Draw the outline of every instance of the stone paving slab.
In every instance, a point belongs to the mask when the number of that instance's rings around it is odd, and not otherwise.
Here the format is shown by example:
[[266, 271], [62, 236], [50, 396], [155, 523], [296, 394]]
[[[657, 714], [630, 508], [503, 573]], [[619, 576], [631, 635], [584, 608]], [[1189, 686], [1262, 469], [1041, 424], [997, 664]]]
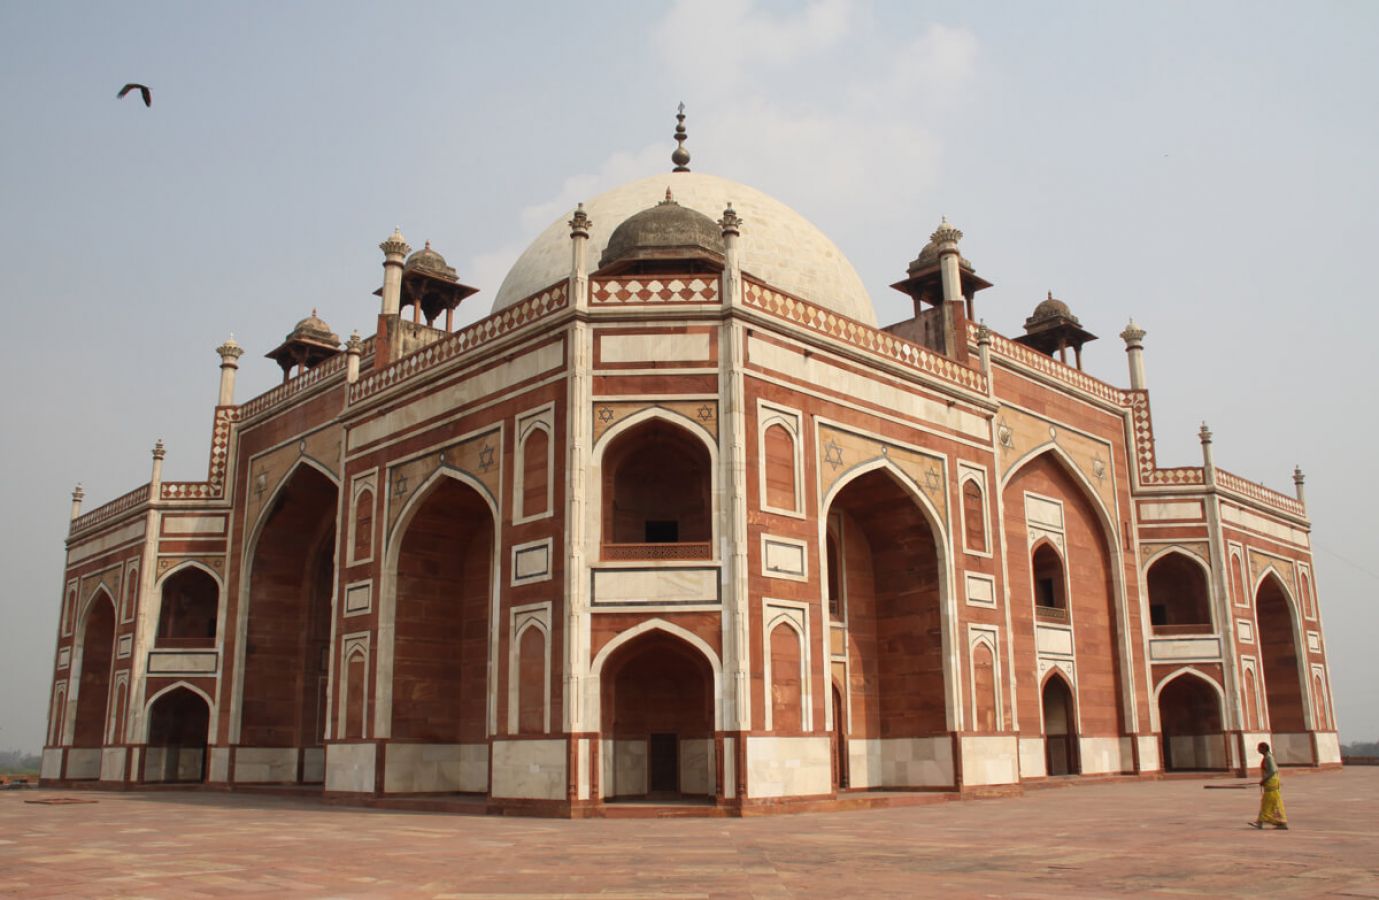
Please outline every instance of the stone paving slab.
[[1086, 784], [1013, 798], [853, 812], [740, 819], [552, 820], [465, 816], [334, 807], [303, 799], [216, 793], [79, 793], [97, 804], [37, 805], [23, 801], [73, 795], [53, 790], [0, 792], [0, 895], [30, 897], [221, 897], [306, 896], [557, 897], [975, 896], [1050, 897], [1156, 894], [1379, 897], [1379, 767], [1284, 775], [1284, 794], [1292, 830], [1258, 832], [1245, 826], [1256, 811], [1257, 793], [1252, 790], [1205, 790], [1199, 780]]

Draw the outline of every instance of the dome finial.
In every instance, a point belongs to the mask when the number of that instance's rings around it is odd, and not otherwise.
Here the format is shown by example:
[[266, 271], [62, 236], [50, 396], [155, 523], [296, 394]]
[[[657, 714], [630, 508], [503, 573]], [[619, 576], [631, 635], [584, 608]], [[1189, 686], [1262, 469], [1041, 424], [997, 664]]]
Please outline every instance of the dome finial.
[[677, 124], [674, 135], [678, 147], [673, 151], [671, 159], [675, 166], [672, 172], [690, 172], [688, 165], [691, 155], [684, 145], [687, 135], [684, 123], [685, 117], [685, 104], [680, 101], [677, 114]]

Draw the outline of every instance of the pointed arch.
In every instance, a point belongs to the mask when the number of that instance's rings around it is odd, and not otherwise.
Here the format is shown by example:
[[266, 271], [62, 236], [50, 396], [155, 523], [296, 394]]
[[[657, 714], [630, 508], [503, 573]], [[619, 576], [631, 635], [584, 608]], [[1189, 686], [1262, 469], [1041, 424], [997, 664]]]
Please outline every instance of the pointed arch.
[[[335, 493], [328, 519], [331, 530], [338, 526], [341, 489], [341, 481], [329, 467], [303, 452], [277, 482], [259, 509], [257, 517], [244, 544], [239, 575], [239, 591], [235, 624], [235, 659], [233, 683], [230, 688], [229, 719], [229, 737], [232, 744], [242, 741], [245, 700], [245, 684], [249, 628], [254, 611], [252, 600], [254, 575], [264, 531], [277, 511], [282, 497], [305, 470], [325, 479]], [[224, 633], [223, 620], [227, 603], [221, 603], [222, 618], [217, 625], [218, 633]], [[321, 721], [329, 723], [329, 698]], [[334, 581], [332, 577], [330, 608], [334, 608]], [[331, 546], [333, 564], [339, 548]], [[333, 621], [328, 624], [333, 632]]]
[[206, 693], [188, 682], [180, 680], [160, 690], [147, 700], [142, 711], [140, 733], [145, 746], [142, 760], [144, 780], [155, 782], [199, 782], [205, 780], [210, 734], [210, 724], [214, 716], [215, 705]]
[[427, 502], [443, 484], [454, 483], [470, 490], [488, 511], [487, 526], [489, 539], [487, 605], [488, 636], [484, 669], [486, 705], [484, 732], [490, 736], [497, 732], [497, 692], [488, 688], [497, 684], [497, 650], [498, 630], [494, 625], [498, 620], [500, 598], [501, 542], [500, 525], [502, 518], [500, 502], [483, 483], [466, 471], [442, 464], [413, 490], [391, 526], [385, 528], [383, 567], [380, 580], [377, 657], [374, 693], [372, 735], [378, 738], [393, 737], [395, 709], [394, 701], [397, 652], [397, 617], [399, 570], [402, 551], [415, 519]]
[[118, 629], [118, 605], [103, 583], [91, 592], [77, 620], [71, 666], [71, 679], [67, 700], [69, 721], [66, 726], [67, 744], [77, 747], [99, 747], [103, 745], [108, 726], [115, 657], [115, 642]]
[[[953, 548], [951, 536], [942, 512], [917, 482], [885, 454], [853, 465], [841, 473], [820, 498], [817, 540], [817, 551], [823, 570], [823, 583], [828, 584], [831, 572], [828, 562], [829, 523], [839, 497], [851, 486], [868, 476], [878, 474], [885, 476], [901, 495], [912, 503], [920, 521], [928, 528], [932, 542], [936, 570], [937, 607], [939, 622], [944, 728], [949, 731], [961, 730], [966, 717], [962, 699], [963, 673], [956, 659], [959, 643], [955, 602]], [[815, 650], [821, 659], [829, 659], [828, 629], [822, 629]], [[825, 704], [825, 727], [831, 727], [832, 704]], [[852, 725], [861, 736], [862, 724], [855, 718]], [[847, 554], [846, 547], [838, 546], [839, 558]], [[839, 585], [844, 597], [848, 596], [847, 586]], [[845, 560], [841, 568], [849, 571]], [[851, 696], [847, 708], [852, 709]]]
[[1153, 698], [1161, 733], [1161, 749], [1164, 768], [1170, 770], [1222, 769], [1227, 768], [1229, 755], [1224, 728], [1227, 707], [1225, 690], [1214, 678], [1193, 666], [1183, 666], [1164, 676], [1155, 687]]
[[[1141, 578], [1146, 587], [1152, 628], [1161, 633], [1179, 633], [1169, 629], [1203, 627], [1218, 631], [1216, 610], [1212, 595], [1212, 573], [1209, 564], [1200, 557], [1182, 547], [1167, 546], [1144, 560], [1141, 567]], [[1185, 585], [1173, 577], [1174, 566], [1188, 571], [1201, 578], [1194, 584]], [[1176, 582], [1165, 588], [1162, 582], [1166, 579], [1172, 579]]]
[[[712, 673], [714, 697], [722, 696], [722, 666], [717, 652], [702, 638], [687, 629], [658, 617], [649, 619], [621, 632], [601, 647], [591, 663], [589, 697], [593, 702], [592, 709], [599, 710], [601, 706], [600, 684], [605, 664], [611, 655], [621, 647], [642, 636], [652, 632], [661, 632], [685, 642], [702, 654], [709, 665]], [[714, 703], [714, 730], [722, 730], [722, 703]], [[600, 721], [596, 713], [591, 720]]]
[[1315, 727], [1307, 660], [1302, 632], [1302, 613], [1296, 597], [1279, 571], [1270, 563], [1255, 580], [1253, 593], [1256, 623], [1256, 641], [1258, 646], [1268, 728], [1275, 734], [1296, 734]]
[[[1130, 640], [1131, 624], [1126, 596], [1124, 551], [1115, 519], [1090, 481], [1067, 452], [1055, 442], [1051, 441], [1033, 448], [1013, 463], [999, 482], [1002, 496], [1018, 474], [1040, 457], [1048, 455], [1081, 490], [1100, 524], [1104, 543], [1110, 558], [1111, 594], [1114, 611], [1115, 632], [1118, 636], [1117, 656], [1120, 678], [1121, 711], [1125, 728], [1138, 732], [1138, 702], [1136, 696], [1136, 679]], [[1151, 679], [1147, 648], [1144, 653], [1144, 674], [1147, 683]]]
[[162, 688], [147, 698], [143, 706], [143, 722], [139, 733], [142, 742], [147, 742], [149, 726], [148, 713], [159, 699], [175, 690], [185, 689], [199, 696], [206, 704], [213, 720], [215, 709], [215, 703], [211, 696], [201, 688], [192, 683], [185, 680], [179, 680]]
[[[796, 617], [798, 611], [768, 608], [766, 621], [763, 626], [765, 636], [763, 665], [766, 691], [764, 711], [765, 726], [768, 731], [784, 730], [793, 731], [807, 730], [808, 723], [809, 684], [807, 636]], [[789, 629], [789, 637], [780, 645], [776, 645], [776, 631], [782, 628]], [[780, 662], [794, 663], [783, 671]], [[794, 728], [783, 728], [782, 717], [787, 724]]]

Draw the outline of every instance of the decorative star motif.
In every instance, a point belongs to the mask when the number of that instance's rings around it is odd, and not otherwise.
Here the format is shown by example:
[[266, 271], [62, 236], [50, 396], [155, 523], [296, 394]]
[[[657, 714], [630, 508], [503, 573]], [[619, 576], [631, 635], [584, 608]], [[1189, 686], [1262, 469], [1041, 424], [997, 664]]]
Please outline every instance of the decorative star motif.
[[479, 466], [482, 472], [487, 473], [494, 464], [494, 448], [485, 441], [479, 452]]
[[714, 409], [706, 403], [698, 409], [697, 414], [698, 419], [702, 422], [706, 422], [714, 417]]
[[407, 479], [405, 473], [400, 470], [396, 472], [392, 482], [392, 497], [399, 498], [405, 496], [408, 490]]
[[825, 448], [825, 460], [832, 468], [835, 472], [843, 464], [842, 447], [831, 439]]
[[926, 486], [931, 493], [938, 491], [942, 483], [941, 474], [937, 466], [931, 466], [925, 473], [924, 477]]
[[612, 420], [614, 414], [612, 408], [607, 406], [603, 406], [599, 408], [597, 415], [600, 421], [606, 423]]
[[1106, 473], [1106, 463], [1098, 456], [1092, 460], [1092, 467], [1095, 477], [1100, 481], [1104, 480]]
[[254, 490], [256, 497], [261, 501], [267, 486], [267, 478], [266, 473], [260, 471], [255, 479]]
[[306, 455], [307, 445], [305, 440], [300, 440], [298, 447], [299, 451], [299, 455]]
[[1000, 445], [1007, 450], [1013, 450], [1015, 445], [1013, 438], [1013, 432], [1003, 418], [998, 418], [997, 423], [997, 434]]

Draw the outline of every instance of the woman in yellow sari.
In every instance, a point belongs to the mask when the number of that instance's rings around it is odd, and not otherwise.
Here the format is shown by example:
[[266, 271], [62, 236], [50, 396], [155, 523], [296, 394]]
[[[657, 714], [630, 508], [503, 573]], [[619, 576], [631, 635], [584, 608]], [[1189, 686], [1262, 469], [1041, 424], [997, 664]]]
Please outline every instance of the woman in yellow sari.
[[1257, 819], [1249, 824], [1256, 829], [1262, 829], [1265, 824], [1271, 824], [1277, 829], [1288, 829], [1286, 815], [1281, 797], [1279, 771], [1268, 744], [1261, 741], [1256, 750], [1262, 755], [1260, 785], [1262, 790], [1261, 801]]

